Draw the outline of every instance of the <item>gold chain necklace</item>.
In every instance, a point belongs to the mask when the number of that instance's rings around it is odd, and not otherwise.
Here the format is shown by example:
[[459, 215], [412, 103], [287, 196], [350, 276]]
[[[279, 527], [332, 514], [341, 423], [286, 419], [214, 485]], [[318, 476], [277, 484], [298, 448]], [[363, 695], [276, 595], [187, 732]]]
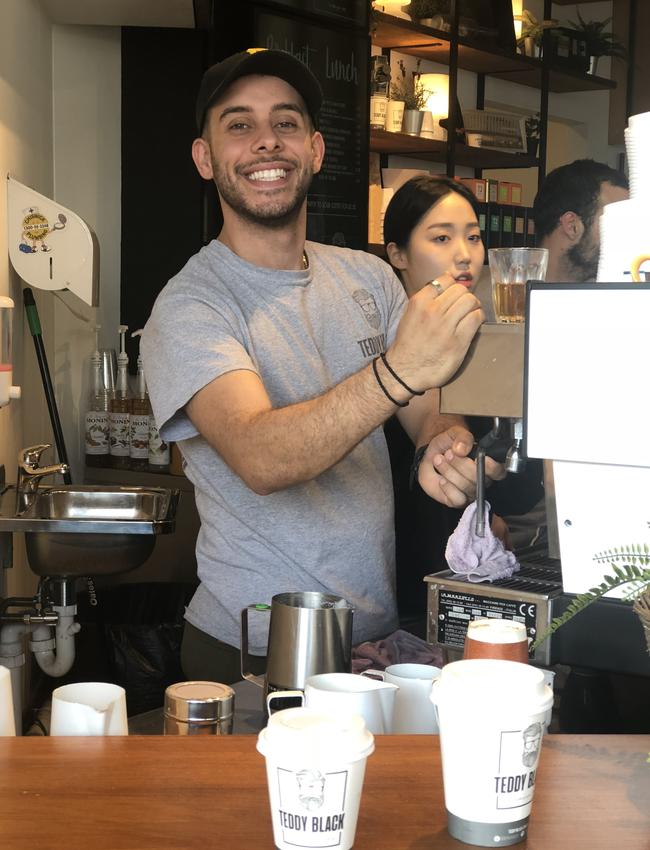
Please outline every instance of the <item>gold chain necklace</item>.
[[306, 271], [309, 267], [309, 262], [305, 251], [303, 251], [302, 258], [302, 269]]

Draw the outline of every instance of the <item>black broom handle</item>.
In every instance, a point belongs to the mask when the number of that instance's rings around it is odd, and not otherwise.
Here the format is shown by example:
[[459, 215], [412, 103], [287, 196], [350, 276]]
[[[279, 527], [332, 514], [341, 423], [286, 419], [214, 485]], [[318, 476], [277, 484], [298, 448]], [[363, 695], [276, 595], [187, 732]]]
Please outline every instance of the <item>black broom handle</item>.
[[72, 483], [65, 443], [56, 401], [50, 375], [45, 348], [43, 342], [39, 317], [32, 290], [26, 287], [23, 291], [24, 303], [29, 327], [33, 338], [45, 394], [59, 462], [68, 466], [68, 472], [63, 474], [64, 481], [67, 485]]

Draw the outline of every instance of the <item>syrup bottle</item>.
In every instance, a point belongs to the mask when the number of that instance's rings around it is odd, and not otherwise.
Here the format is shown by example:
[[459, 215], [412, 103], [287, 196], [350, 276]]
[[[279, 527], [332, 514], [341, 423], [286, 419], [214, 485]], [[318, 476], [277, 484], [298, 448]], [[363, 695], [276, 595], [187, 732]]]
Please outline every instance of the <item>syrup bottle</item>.
[[120, 325], [118, 329], [120, 336], [120, 350], [117, 358], [118, 364], [118, 373], [115, 394], [110, 403], [109, 412], [111, 466], [115, 468], [128, 469], [130, 465], [130, 421], [132, 401], [128, 385], [128, 356], [125, 349], [125, 336], [128, 326]]
[[102, 365], [98, 339], [100, 327], [98, 324], [95, 328], [95, 349], [90, 357], [91, 373], [91, 386], [85, 418], [85, 465], [91, 467], [109, 467], [109, 416], [110, 394], [104, 384], [102, 373]]

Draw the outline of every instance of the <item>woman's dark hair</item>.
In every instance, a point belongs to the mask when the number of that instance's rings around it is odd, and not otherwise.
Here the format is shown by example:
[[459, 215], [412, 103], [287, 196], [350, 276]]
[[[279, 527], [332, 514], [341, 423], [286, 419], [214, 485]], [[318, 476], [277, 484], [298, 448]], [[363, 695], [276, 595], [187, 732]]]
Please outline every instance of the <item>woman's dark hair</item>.
[[384, 245], [394, 242], [400, 249], [406, 248], [413, 231], [425, 214], [439, 201], [452, 192], [457, 193], [470, 204], [478, 220], [479, 216], [478, 202], [473, 194], [463, 183], [445, 176], [420, 175], [410, 179], [397, 190], [387, 206], [384, 218]]

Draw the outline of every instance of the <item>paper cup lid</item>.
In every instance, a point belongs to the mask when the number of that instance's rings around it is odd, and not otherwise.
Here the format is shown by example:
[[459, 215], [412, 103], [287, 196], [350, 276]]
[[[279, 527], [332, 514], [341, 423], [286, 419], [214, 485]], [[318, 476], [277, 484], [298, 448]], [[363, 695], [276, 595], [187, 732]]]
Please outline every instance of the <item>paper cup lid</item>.
[[280, 710], [270, 717], [267, 727], [259, 733], [257, 745], [258, 751], [268, 757], [286, 759], [289, 764], [295, 761], [316, 763], [353, 762], [369, 756], [374, 751], [374, 737], [367, 729], [363, 716], [352, 714], [335, 715], [322, 713], [303, 707]]
[[434, 703], [442, 705], [448, 697], [460, 705], [471, 705], [476, 709], [483, 711], [495, 708], [505, 711], [509, 708], [533, 711], [544, 711], [552, 704], [553, 696], [551, 688], [546, 685], [543, 671], [527, 664], [512, 661], [491, 659], [469, 659], [450, 663], [443, 667], [440, 677], [434, 684], [431, 698]]

